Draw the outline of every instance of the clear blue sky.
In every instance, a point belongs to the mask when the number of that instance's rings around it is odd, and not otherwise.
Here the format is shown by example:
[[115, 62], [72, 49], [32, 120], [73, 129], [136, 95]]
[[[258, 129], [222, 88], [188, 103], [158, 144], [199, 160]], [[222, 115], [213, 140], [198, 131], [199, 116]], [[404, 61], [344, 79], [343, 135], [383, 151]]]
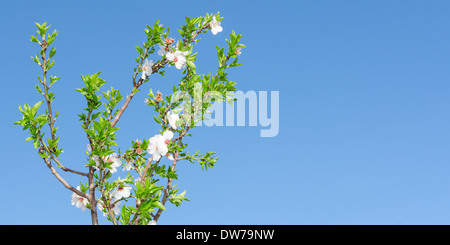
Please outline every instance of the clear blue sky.
[[[0, 76], [3, 94], [1, 98], [2, 111], [0, 148], [2, 158], [0, 224], [90, 224], [90, 214], [70, 205], [71, 193], [55, 179], [29, 142], [25, 143], [26, 132], [12, 123], [21, 117], [17, 105], [26, 103], [33, 104], [42, 98], [34, 90], [39, 69], [29, 57], [38, 53], [36, 45], [30, 42], [30, 35], [35, 33], [34, 22], [47, 22], [58, 30], [56, 64], [50, 73], [62, 78], [54, 87], [56, 95], [54, 105], [61, 113], [57, 123], [64, 153], [60, 158], [68, 166], [82, 171], [87, 143], [77, 117], [84, 104], [83, 97], [73, 90], [83, 85], [80, 76], [102, 71], [101, 76], [124, 94], [129, 93], [136, 47], [145, 40], [144, 27], [158, 19], [172, 30], [174, 39], [179, 37], [175, 29], [184, 23], [184, 16], [198, 16], [219, 11], [225, 19], [222, 24], [224, 31], [215, 36], [208, 33], [196, 47], [199, 54], [197, 65], [199, 72], [207, 73], [216, 71], [215, 44], [226, 46], [225, 39], [232, 30], [245, 35], [241, 41], [247, 46], [240, 58], [244, 65], [230, 71], [230, 79], [237, 82], [237, 89], [244, 91], [280, 91], [280, 129], [277, 138], [259, 138], [260, 127], [198, 127], [189, 141], [191, 150], [215, 151], [220, 158], [215, 168], [205, 173], [199, 166], [184, 162], [179, 164], [180, 179], [177, 183], [191, 201], [179, 207], [171, 206], [162, 215], [159, 224], [450, 224], [450, 95], [450, 1], [322, 1], [205, 1], [193, 3], [189, 1], [164, 2], [158, 1], [1, 1], [0, 6]], [[173, 66], [167, 79], [157, 78], [145, 85], [119, 123], [118, 141], [127, 148], [131, 140], [153, 136], [157, 129], [152, 112], [143, 102], [149, 88], [167, 93], [179, 75]], [[76, 186], [83, 179], [62, 173], [69, 183]]]

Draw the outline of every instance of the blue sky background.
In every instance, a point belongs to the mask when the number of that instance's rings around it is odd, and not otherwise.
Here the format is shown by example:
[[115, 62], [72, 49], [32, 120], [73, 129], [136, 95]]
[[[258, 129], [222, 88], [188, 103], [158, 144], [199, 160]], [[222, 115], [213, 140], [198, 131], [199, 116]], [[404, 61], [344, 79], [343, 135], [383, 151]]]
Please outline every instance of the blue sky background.
[[[73, 89], [83, 86], [80, 76], [102, 71], [101, 77], [124, 95], [130, 92], [136, 45], [140, 45], [145, 39], [144, 27], [158, 19], [178, 38], [177, 27], [183, 25], [185, 16], [193, 17], [221, 11], [224, 31], [214, 37], [209, 31], [195, 47], [199, 54], [197, 64], [199, 73], [216, 72], [215, 45], [224, 46], [231, 30], [244, 34], [242, 41], [247, 47], [239, 58], [244, 65], [229, 71], [229, 78], [237, 83], [238, 91], [280, 91], [280, 129], [277, 138], [259, 138], [261, 127], [198, 127], [188, 142], [190, 151], [215, 151], [220, 158], [215, 168], [207, 172], [188, 162], [178, 163], [180, 177], [177, 183], [191, 201], [177, 207], [170, 205], [158, 224], [450, 224], [450, 132], [449, 128], [450, 118], [450, 1], [330, 1], [195, 1], [70, 1], [1, 1], [0, 6], [0, 45], [2, 49], [0, 62], [1, 98], [2, 110], [0, 150], [3, 161], [0, 173], [1, 198], [0, 207], [0, 224], [90, 224], [90, 214], [71, 205], [71, 192], [63, 187], [50, 172], [29, 142], [24, 143], [27, 133], [12, 123], [22, 117], [17, 106], [24, 103], [33, 104], [43, 98], [34, 89], [40, 69], [29, 57], [38, 53], [39, 48], [29, 40], [36, 28], [34, 22], [47, 22], [60, 32], [54, 45], [57, 49], [56, 64], [50, 74], [62, 77], [53, 88], [56, 94], [54, 108], [61, 112], [57, 125], [65, 153], [60, 157], [67, 167], [83, 171], [87, 142], [77, 117], [84, 105], [84, 98]], [[121, 128], [117, 136], [124, 150], [132, 139], [153, 137], [157, 129], [152, 110], [143, 103], [149, 87], [167, 94], [181, 74], [172, 67], [167, 69], [167, 78], [153, 77], [135, 97], [117, 126]], [[84, 179], [62, 172], [69, 183], [75, 186]], [[108, 223], [100, 217], [101, 224]]]

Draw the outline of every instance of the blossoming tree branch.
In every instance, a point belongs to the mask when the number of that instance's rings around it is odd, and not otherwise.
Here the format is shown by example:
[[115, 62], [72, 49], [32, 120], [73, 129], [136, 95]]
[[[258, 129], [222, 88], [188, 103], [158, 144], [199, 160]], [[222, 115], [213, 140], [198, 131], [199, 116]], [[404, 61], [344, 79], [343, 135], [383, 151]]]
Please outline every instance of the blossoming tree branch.
[[[222, 31], [221, 22], [223, 18], [218, 13], [194, 18], [185, 17], [187, 24], [178, 29], [181, 38], [176, 41], [158, 20], [153, 26], [146, 26], [145, 32], [147, 37], [142, 46], [135, 47], [140, 56], [135, 58], [136, 64], [131, 81], [131, 91], [124, 99], [119, 90], [112, 88], [103, 92], [99, 92], [106, 83], [99, 73], [81, 76], [85, 86], [76, 90], [86, 99], [86, 106], [78, 116], [87, 139], [86, 162], [80, 165], [85, 170], [77, 170], [66, 167], [59, 157], [63, 152], [55, 123], [60, 113], [51, 109], [56, 95], [50, 89], [61, 78], [48, 74], [54, 63], [55, 47], [50, 48], [58, 34], [56, 30], [48, 32], [50, 25], [37, 23], [37, 35], [31, 37], [31, 41], [40, 45], [40, 53], [32, 58], [42, 69], [42, 74], [38, 76], [39, 83], [34, 88], [45, 98], [32, 106], [25, 104], [19, 108], [23, 115], [22, 119], [14, 123], [22, 126], [31, 135], [25, 141], [32, 141], [41, 159], [62, 185], [72, 192], [72, 204], [83, 211], [90, 210], [92, 224], [98, 224], [99, 213], [114, 224], [133, 225], [156, 224], [169, 202], [177, 206], [188, 200], [185, 195], [186, 191], [180, 193], [173, 181], [178, 179], [176, 166], [178, 162], [184, 160], [200, 164], [203, 169], [212, 168], [218, 159], [213, 152], [191, 154], [186, 150], [187, 144], [183, 142], [183, 138], [193, 136], [188, 132], [195, 127], [197, 122], [205, 119], [213, 102], [234, 101], [226, 92], [235, 90], [236, 83], [228, 80], [227, 75], [228, 68], [241, 65], [237, 60], [244, 45], [239, 43], [242, 35], [231, 32], [227, 49], [216, 46], [219, 63], [215, 74], [196, 74], [196, 55], [193, 44], [200, 40], [199, 35], [210, 31], [214, 35]], [[179, 83], [173, 85], [173, 93], [164, 97], [160, 92], [154, 93], [150, 87], [145, 103], [158, 113], [154, 118], [161, 130], [153, 129], [156, 133], [152, 138], [133, 141], [122, 151], [115, 139], [118, 123], [131, 103], [134, 96], [156, 74], [164, 75], [165, 71], [180, 72], [184, 75]], [[63, 176], [61, 170], [66, 174], [73, 174], [86, 177], [86, 181], [76, 186], [67, 182]], [[126, 177], [117, 176], [118, 170], [126, 172]], [[39, 113], [41, 106], [45, 102], [46, 108], [44, 112]], [[150, 60], [151, 56], [155, 57], [156, 61]]]

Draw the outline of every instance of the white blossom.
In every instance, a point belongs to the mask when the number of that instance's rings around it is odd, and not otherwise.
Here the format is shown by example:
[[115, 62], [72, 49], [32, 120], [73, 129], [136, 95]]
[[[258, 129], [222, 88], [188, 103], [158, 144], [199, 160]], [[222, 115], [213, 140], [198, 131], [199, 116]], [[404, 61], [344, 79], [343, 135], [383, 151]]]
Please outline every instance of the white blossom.
[[163, 56], [167, 54], [170, 50], [170, 48], [160, 44], [158, 44], [159, 46], [158, 55]]
[[96, 167], [94, 168], [99, 169], [100, 165], [100, 159], [97, 155], [93, 155], [92, 157], [95, 163], [96, 163]]
[[174, 134], [172, 131], [168, 130], [166, 130], [163, 134], [163, 136], [165, 140], [165, 144], [168, 145], [171, 139], [173, 138]]
[[110, 164], [111, 169], [110, 172], [113, 173], [117, 172], [117, 167], [120, 167], [122, 163], [122, 162], [117, 154], [118, 153], [114, 153], [106, 157], [106, 161], [104, 162], [112, 162], [111, 166]]
[[152, 60], [148, 61], [148, 59], [145, 59], [145, 61], [142, 67], [142, 73], [141, 78], [144, 80], [149, 76], [152, 74], [152, 68], [153, 64], [154, 64]]
[[174, 158], [172, 154], [168, 153], [167, 152], [166, 156], [170, 161], [174, 161]]
[[132, 187], [125, 183], [119, 183], [119, 186], [112, 192], [112, 196], [117, 199], [126, 198], [130, 196], [131, 195], [131, 191], [130, 193]]
[[[119, 201], [116, 203], [114, 199], [112, 202], [113, 207], [112, 205], [111, 209], [115, 215], [118, 215], [121, 211], [120, 207], [119, 206], [121, 203], [121, 201]], [[99, 199], [97, 203], [98, 208], [103, 212], [103, 216], [106, 217], [108, 215], [106, 207], [100, 199]]]
[[[89, 203], [87, 199], [87, 198], [77, 195], [79, 194], [74, 193], [72, 194], [72, 198], [71, 202], [73, 206], [74, 205], [78, 208], [82, 208], [80, 209], [84, 212], [86, 209], [87, 204]], [[77, 189], [78, 190], [80, 191], [80, 186], [78, 186]]]
[[168, 153], [168, 149], [167, 145], [171, 142], [170, 141], [173, 137], [173, 132], [169, 130], [168, 130], [163, 133], [163, 135], [159, 134], [154, 136], [155, 137], [150, 138], [149, 145], [147, 150], [149, 154], [153, 155], [153, 160], [158, 161], [160, 158]]
[[[110, 164], [111, 169], [111, 173], [113, 173], [117, 172], [117, 167], [120, 167], [122, 163], [119, 157], [116, 153], [114, 153], [112, 154], [101, 158], [102, 161], [103, 159], [103, 162], [112, 162], [111, 166]], [[95, 168], [98, 170], [101, 166], [100, 158], [96, 155], [93, 155], [92, 158], [96, 164]], [[92, 150], [92, 148], [90, 144], [88, 144], [87, 147], [88, 152], [90, 153]]]
[[149, 139], [149, 145], [147, 149], [148, 153], [152, 155], [153, 156], [153, 160], [158, 161], [161, 157], [161, 152], [165, 150], [164, 147], [166, 146], [163, 144], [161, 144], [162, 139], [162, 135], [156, 135]]
[[141, 178], [139, 177], [135, 179], [134, 178], [135, 186], [137, 182], [140, 182]]
[[149, 225], [156, 225], [156, 221], [154, 220], [152, 220], [152, 221], [147, 224]]
[[177, 69], [184, 69], [186, 66], [186, 59], [185, 55], [189, 52], [188, 51], [184, 51], [184, 52], [178, 50], [173, 53], [170, 53], [170, 52], [166, 54], [166, 58], [170, 61], [174, 62]]
[[131, 158], [126, 164], [124, 164], [123, 170], [129, 171], [132, 167], [134, 162], [133, 158], [132, 160]]
[[217, 21], [216, 20], [215, 16], [213, 16], [213, 19], [210, 24], [212, 34], [215, 35], [220, 32], [222, 32], [223, 28], [221, 27], [221, 23]]
[[121, 212], [121, 210], [119, 206], [121, 203], [121, 201], [119, 201], [113, 204], [115, 205], [112, 207], [112, 210], [116, 216], [117, 215]]
[[[98, 170], [100, 167], [100, 158], [96, 155], [92, 155], [92, 158], [96, 164], [95, 168]], [[89, 143], [87, 146], [87, 150], [89, 154], [92, 152], [92, 147]]]
[[169, 111], [167, 116], [169, 123], [169, 124], [175, 131], [177, 128], [176, 122], [181, 119], [180, 118], [178, 114], [176, 113], [171, 112], [173, 111]]

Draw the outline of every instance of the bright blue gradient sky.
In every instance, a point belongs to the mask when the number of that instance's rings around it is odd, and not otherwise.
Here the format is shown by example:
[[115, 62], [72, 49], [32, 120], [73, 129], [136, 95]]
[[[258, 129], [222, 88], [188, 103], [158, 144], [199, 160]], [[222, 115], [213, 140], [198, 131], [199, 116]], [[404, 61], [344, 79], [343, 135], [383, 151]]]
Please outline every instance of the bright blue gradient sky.
[[[179, 187], [186, 190], [189, 201], [178, 207], [170, 205], [158, 224], [450, 224], [450, 95], [450, 1], [364, 1], [354, 0], [342, 1], [226, 1], [177, 2], [151, 1], [5, 1], [0, 2], [1, 49], [0, 70], [3, 93], [0, 148], [3, 160], [0, 178], [1, 191], [0, 224], [90, 224], [90, 214], [70, 205], [71, 193], [55, 179], [29, 142], [24, 143], [27, 133], [12, 123], [20, 118], [19, 104], [33, 104], [42, 99], [33, 88], [41, 71], [29, 57], [38, 53], [38, 47], [30, 41], [30, 35], [35, 33], [35, 22], [47, 22], [58, 30], [56, 64], [50, 73], [62, 78], [53, 88], [57, 96], [53, 106], [61, 113], [57, 123], [64, 153], [60, 158], [69, 167], [83, 171], [87, 141], [76, 116], [83, 111], [84, 98], [73, 89], [83, 86], [80, 76], [102, 71], [101, 76], [125, 95], [130, 92], [136, 47], [145, 40], [144, 28], [159, 19], [178, 39], [177, 27], [183, 25], [185, 16], [193, 17], [219, 11], [225, 19], [222, 24], [224, 31], [215, 36], [208, 32], [195, 48], [199, 53], [197, 64], [199, 74], [216, 71], [215, 45], [226, 46], [225, 39], [232, 30], [244, 35], [242, 41], [247, 47], [239, 58], [244, 65], [229, 71], [230, 79], [237, 82], [237, 89], [244, 91], [280, 91], [280, 129], [277, 138], [259, 138], [260, 127], [198, 127], [188, 142], [190, 151], [215, 151], [220, 158], [215, 168], [207, 172], [188, 162], [179, 162]], [[181, 75], [172, 67], [167, 70], [167, 80], [155, 76], [151, 82], [144, 85], [119, 123], [118, 141], [127, 149], [131, 140], [153, 137], [157, 130], [152, 110], [143, 103], [149, 88], [167, 93]], [[69, 183], [75, 186], [83, 179], [62, 172]]]

